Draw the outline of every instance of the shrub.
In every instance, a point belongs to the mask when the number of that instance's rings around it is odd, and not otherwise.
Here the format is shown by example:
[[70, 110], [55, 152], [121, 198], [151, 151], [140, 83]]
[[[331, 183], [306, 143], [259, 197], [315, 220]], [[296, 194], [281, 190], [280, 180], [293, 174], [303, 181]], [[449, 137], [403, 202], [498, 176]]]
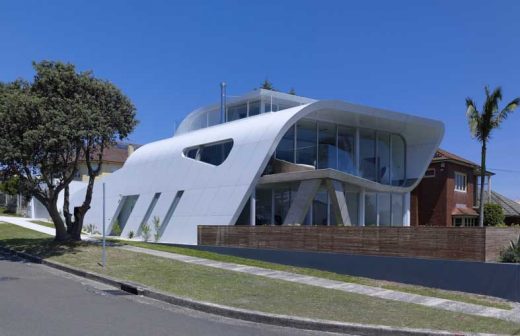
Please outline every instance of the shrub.
[[141, 234], [142, 236], [144, 241], [147, 242], [149, 241], [150, 237], [150, 226], [146, 223], [142, 225]]
[[161, 235], [160, 230], [161, 225], [160, 220], [160, 218], [156, 216], [155, 215], [152, 221], [154, 226], [154, 241], [157, 242], [159, 241]]
[[484, 225], [487, 226], [496, 226], [504, 223], [505, 217], [502, 207], [497, 204], [487, 203], [489, 204], [485, 204], [484, 209]]
[[131, 239], [133, 239], [135, 235], [134, 231], [131, 230], [128, 234], [128, 238]]
[[517, 242], [511, 241], [509, 247], [503, 251], [502, 251], [500, 259], [500, 261], [508, 263], [520, 263], [520, 237], [519, 235]]
[[122, 230], [119, 224], [119, 222], [120, 221], [116, 220], [113, 225], [111, 233], [111, 235], [116, 236], [120, 236], [122, 232]]

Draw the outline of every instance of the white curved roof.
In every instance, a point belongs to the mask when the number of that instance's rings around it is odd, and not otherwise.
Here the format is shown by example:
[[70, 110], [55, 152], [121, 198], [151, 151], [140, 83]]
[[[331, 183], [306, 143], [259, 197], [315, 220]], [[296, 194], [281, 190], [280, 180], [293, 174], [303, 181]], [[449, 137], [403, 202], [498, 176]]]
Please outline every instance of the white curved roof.
[[[99, 226], [101, 219], [101, 193], [100, 182], [106, 182], [107, 196], [106, 208], [107, 218], [115, 214], [121, 195], [140, 195], [122, 234], [132, 231], [136, 232], [155, 193], [161, 192], [161, 196], [150, 218], [155, 216], [164, 217], [178, 190], [184, 190], [183, 195], [160, 241], [189, 244], [197, 244], [197, 225], [225, 225], [234, 224], [282, 137], [297, 120], [308, 116], [320, 120], [332, 120], [343, 124], [386, 131], [401, 134], [407, 142], [407, 178], [421, 178], [443, 136], [444, 128], [440, 122], [404, 114], [336, 101], [319, 101], [277, 112], [266, 113], [186, 133], [142, 146], [131, 155], [122, 169], [96, 182], [91, 210], [87, 213], [85, 224], [93, 223]], [[231, 139], [235, 142], [227, 159], [218, 167], [183, 156], [183, 150], [193, 146]], [[72, 198], [72, 204], [79, 204], [84, 194], [76, 193]], [[407, 187], [407, 191], [412, 190], [415, 184]]]

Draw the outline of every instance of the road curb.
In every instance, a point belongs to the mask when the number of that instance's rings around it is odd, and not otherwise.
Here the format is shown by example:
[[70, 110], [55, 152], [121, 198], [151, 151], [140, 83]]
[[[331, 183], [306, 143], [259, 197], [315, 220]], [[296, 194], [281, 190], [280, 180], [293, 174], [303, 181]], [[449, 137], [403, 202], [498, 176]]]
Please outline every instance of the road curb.
[[0, 246], [0, 251], [6, 253], [15, 255], [24, 259], [82, 277], [109, 285], [135, 295], [140, 295], [175, 305], [220, 316], [254, 322], [301, 329], [352, 334], [363, 336], [395, 336], [399, 335], [410, 336], [435, 336], [458, 335], [489, 336], [493, 334], [449, 332], [424, 329], [398, 328], [376, 325], [368, 325], [306, 318], [284, 315], [273, 314], [237, 308], [184, 298], [162, 292], [142, 285], [120, 280], [93, 272], [83, 270], [57, 262], [43, 259], [39, 257]]

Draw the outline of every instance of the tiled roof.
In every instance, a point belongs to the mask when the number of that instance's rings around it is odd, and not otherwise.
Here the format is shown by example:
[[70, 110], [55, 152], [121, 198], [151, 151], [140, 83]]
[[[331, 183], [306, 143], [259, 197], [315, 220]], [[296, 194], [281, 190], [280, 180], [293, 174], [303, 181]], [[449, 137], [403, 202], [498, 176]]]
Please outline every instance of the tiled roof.
[[[128, 146], [131, 144], [118, 144], [115, 146], [104, 149], [103, 156], [103, 162], [118, 163], [122, 164], [125, 162], [129, 155], [128, 154]], [[132, 146], [134, 147], [134, 150], [138, 148], [140, 146], [139, 145], [130, 145]], [[79, 161], [83, 161], [85, 160], [81, 160]]]
[[[439, 148], [434, 155], [432, 162], [439, 162], [451, 160], [449, 161], [455, 161], [473, 167], [478, 175], [480, 170], [480, 165], [472, 161], [463, 158], [445, 150]], [[490, 176], [496, 175], [490, 171], [486, 171], [486, 175], [492, 175]]]
[[454, 216], [478, 216], [478, 214], [474, 209], [466, 207], [462, 207], [464, 208], [455, 208], [453, 209], [451, 214]]
[[[520, 204], [510, 199], [505, 196], [494, 191], [491, 191], [491, 203], [497, 204], [501, 206], [504, 210], [504, 214], [508, 217], [520, 217]], [[487, 190], [484, 194], [484, 198], [487, 204], [488, 197], [487, 196]], [[476, 197], [479, 198], [479, 195]]]
[[434, 156], [433, 161], [437, 161], [452, 160], [457, 161], [473, 166], [475, 166], [475, 168], [479, 168], [480, 166], [478, 164], [463, 158], [445, 150], [439, 148], [436, 152]]

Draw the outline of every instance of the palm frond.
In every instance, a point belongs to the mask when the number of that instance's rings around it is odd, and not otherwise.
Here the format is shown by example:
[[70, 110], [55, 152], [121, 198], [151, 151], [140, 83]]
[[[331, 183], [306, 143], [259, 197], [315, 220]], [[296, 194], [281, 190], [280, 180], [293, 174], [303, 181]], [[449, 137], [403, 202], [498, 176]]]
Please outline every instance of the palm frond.
[[466, 115], [467, 119], [470, 130], [472, 136], [476, 138], [479, 138], [480, 131], [479, 130], [480, 121], [481, 117], [479, 111], [477, 110], [475, 102], [470, 98], [466, 98], [466, 108], [467, 106]]
[[494, 122], [495, 126], [498, 127], [508, 116], [511, 113], [520, 105], [520, 97], [518, 97], [506, 105], [506, 107], [499, 112], [496, 116]]
[[482, 112], [486, 119], [492, 120], [492, 117], [498, 113], [498, 105], [502, 99], [502, 92], [501, 87], [497, 87], [490, 95], [488, 86], [485, 88], [486, 92], [486, 100], [484, 104], [484, 107]]

